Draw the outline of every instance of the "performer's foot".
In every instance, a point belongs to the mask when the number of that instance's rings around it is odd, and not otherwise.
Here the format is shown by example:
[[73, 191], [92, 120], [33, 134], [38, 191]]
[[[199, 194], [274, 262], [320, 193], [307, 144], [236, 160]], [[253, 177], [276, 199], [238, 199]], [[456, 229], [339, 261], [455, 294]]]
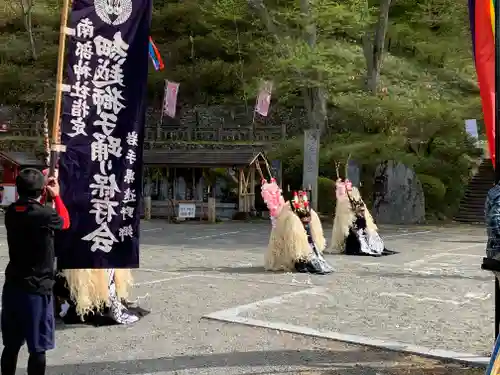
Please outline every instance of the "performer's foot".
[[139, 317], [135, 315], [129, 313], [128, 311], [124, 310], [123, 310], [118, 320], [117, 318], [117, 323], [125, 325], [132, 324], [138, 321], [139, 319]]
[[67, 301], [63, 301], [65, 302], [60, 305], [60, 309], [59, 316], [62, 318], [64, 318], [67, 314], [71, 306], [70, 305]]
[[122, 303], [117, 300], [112, 300], [111, 305], [109, 309], [109, 314], [112, 319], [117, 323], [126, 325], [135, 323], [141, 318], [131, 313]]

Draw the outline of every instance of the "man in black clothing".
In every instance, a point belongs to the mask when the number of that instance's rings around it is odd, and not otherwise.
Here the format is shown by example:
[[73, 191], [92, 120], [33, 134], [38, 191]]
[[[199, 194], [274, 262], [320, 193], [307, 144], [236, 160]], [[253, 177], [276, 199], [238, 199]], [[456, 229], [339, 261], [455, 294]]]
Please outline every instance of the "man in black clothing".
[[[46, 179], [40, 171], [28, 168], [21, 171], [16, 180], [17, 191], [19, 199], [8, 207], [5, 216], [5, 223], [9, 252], [9, 262], [6, 269], [2, 298], [1, 328], [4, 347], [1, 358], [1, 375], [15, 375], [18, 354], [22, 345], [27, 344], [29, 352], [28, 375], [44, 375], [46, 366], [45, 352], [55, 347], [54, 335], [55, 327], [54, 310], [52, 290], [55, 278], [54, 261], [54, 232], [69, 226], [67, 212], [58, 214], [64, 206], [59, 195], [59, 186], [57, 180], [53, 178]], [[41, 204], [40, 199], [45, 192], [54, 199], [56, 209]]]

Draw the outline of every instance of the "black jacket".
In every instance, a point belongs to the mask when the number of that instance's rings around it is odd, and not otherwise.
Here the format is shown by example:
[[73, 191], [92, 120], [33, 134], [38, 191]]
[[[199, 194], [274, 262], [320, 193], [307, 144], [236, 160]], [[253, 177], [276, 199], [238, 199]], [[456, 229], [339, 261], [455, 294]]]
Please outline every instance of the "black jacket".
[[55, 274], [54, 265], [55, 260], [54, 243], [54, 231], [63, 230], [63, 220], [53, 208], [45, 206], [34, 200], [20, 199], [8, 207], [5, 216], [5, 222], [9, 251], [9, 261], [5, 274], [5, 284], [20, 288], [30, 293], [46, 295], [51, 294], [54, 283]]

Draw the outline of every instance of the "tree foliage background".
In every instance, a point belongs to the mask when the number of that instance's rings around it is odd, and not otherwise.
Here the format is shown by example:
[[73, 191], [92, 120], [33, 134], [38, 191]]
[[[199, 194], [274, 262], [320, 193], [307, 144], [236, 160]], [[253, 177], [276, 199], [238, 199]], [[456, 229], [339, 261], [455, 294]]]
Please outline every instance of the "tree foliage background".
[[[150, 71], [149, 90], [151, 105], [160, 106], [165, 78], [181, 83], [180, 99], [184, 105], [207, 104], [248, 104], [251, 111], [260, 80], [272, 79], [274, 83], [272, 107], [303, 107], [318, 96], [307, 96], [312, 89], [324, 94], [324, 118], [320, 174], [327, 179], [335, 178], [334, 161], [344, 161], [349, 155], [363, 165], [366, 194], [370, 192], [370, 176], [378, 162], [390, 159], [399, 160], [415, 168], [425, 186], [428, 210], [450, 213], [457, 208], [478, 152], [464, 130], [464, 120], [470, 118], [482, 119], [482, 115], [472, 57], [466, 0], [258, 0], [189, 0], [167, 1], [155, 0], [151, 33], [165, 61], [166, 69], [162, 72]], [[3, 104], [33, 105], [53, 102], [59, 26], [60, 2], [56, 0], [6, 0], [0, 7], [0, 95]], [[286, 180], [293, 185], [300, 185], [302, 161], [302, 140], [300, 134], [290, 134], [290, 140], [277, 146], [273, 156], [284, 161]], [[380, 64], [375, 86], [370, 84], [370, 61]], [[382, 9], [389, 5], [388, 20], [385, 28], [380, 28]], [[377, 31], [383, 30], [380, 49], [376, 51]], [[304, 123], [306, 129], [314, 124]]]

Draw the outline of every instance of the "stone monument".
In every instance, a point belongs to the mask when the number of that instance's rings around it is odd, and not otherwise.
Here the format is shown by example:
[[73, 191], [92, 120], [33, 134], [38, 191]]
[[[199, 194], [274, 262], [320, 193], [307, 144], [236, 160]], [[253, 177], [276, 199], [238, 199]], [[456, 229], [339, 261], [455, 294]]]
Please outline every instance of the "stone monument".
[[353, 185], [359, 188], [361, 184], [360, 185], [361, 180], [360, 178], [361, 172], [359, 166], [356, 161], [349, 159], [347, 167], [347, 175], [346, 177], [350, 180]]
[[386, 161], [378, 166], [375, 173], [373, 215], [377, 223], [384, 224], [411, 224], [420, 223], [425, 220], [425, 200], [423, 188], [414, 171], [401, 163], [392, 161]]

